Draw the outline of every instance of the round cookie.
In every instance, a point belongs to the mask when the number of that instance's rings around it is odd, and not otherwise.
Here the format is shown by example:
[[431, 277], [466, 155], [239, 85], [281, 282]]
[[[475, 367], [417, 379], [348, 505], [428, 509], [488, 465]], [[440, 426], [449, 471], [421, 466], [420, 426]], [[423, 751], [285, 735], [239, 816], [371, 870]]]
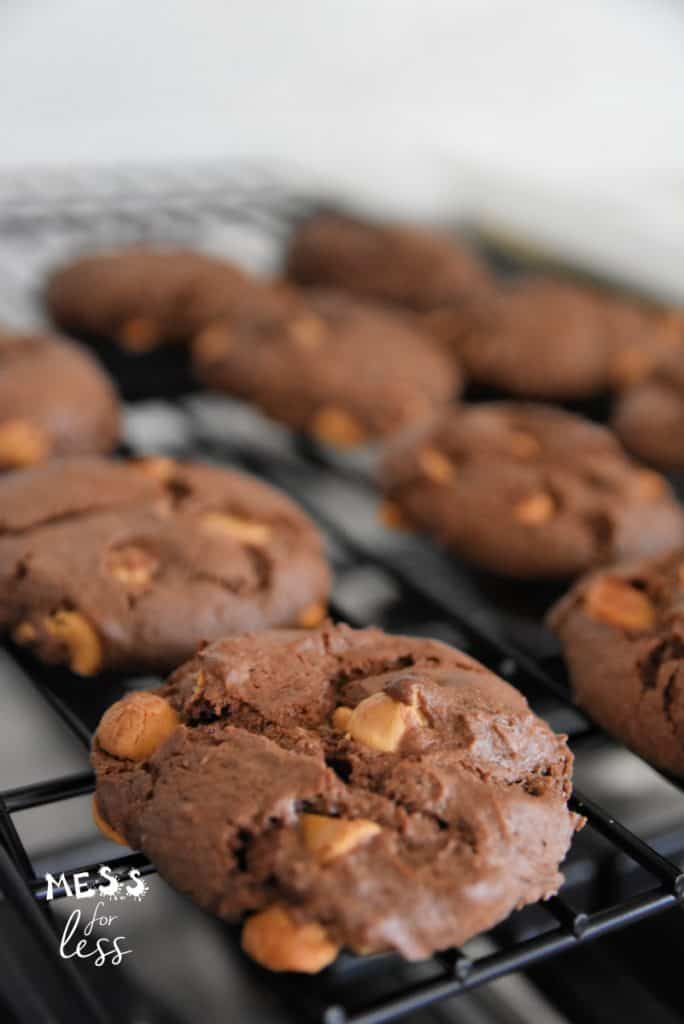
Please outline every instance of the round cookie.
[[454, 352], [471, 380], [512, 395], [549, 399], [579, 399], [624, 386], [644, 371], [663, 352], [684, 341], [684, 320], [667, 311], [653, 311], [591, 289], [551, 278], [531, 277], [503, 286], [454, 309], [446, 308], [428, 313], [421, 325]]
[[634, 463], [607, 429], [576, 415], [541, 405], [501, 402], [464, 406], [446, 411], [428, 429], [399, 441], [386, 455], [382, 479], [389, 502], [386, 511], [389, 522], [400, 521], [427, 530], [462, 557], [492, 572], [522, 578], [567, 577], [620, 558], [656, 554], [684, 540], [684, 512], [663, 477]]
[[490, 277], [486, 268], [471, 251], [452, 237], [413, 227], [391, 224], [376, 224], [337, 214], [326, 213], [313, 217], [300, 225], [292, 238], [286, 261], [286, 274], [301, 285], [316, 285], [342, 289], [370, 298], [419, 310], [456, 302], [489, 285]]
[[166, 342], [185, 341], [204, 325], [219, 315], [228, 316], [250, 302], [277, 302], [277, 290], [259, 284], [245, 272], [229, 262], [193, 250], [144, 247], [129, 247], [86, 256], [56, 271], [49, 281], [46, 293], [47, 306], [55, 322], [74, 333], [115, 340], [131, 351], [144, 352]]
[[684, 549], [676, 549], [666, 555], [605, 569], [581, 579], [555, 607], [548, 618], [551, 626], [560, 637], [577, 701], [604, 728], [653, 764], [678, 776], [684, 776]]
[[161, 458], [127, 462], [85, 457], [59, 460], [0, 478], [0, 630], [10, 632], [16, 643], [28, 645], [46, 662], [65, 662], [79, 675], [93, 675], [107, 668], [122, 671], [166, 671], [194, 653], [199, 643], [232, 633], [281, 625], [311, 626], [323, 618], [329, 586], [329, 572], [315, 527], [293, 502], [269, 485], [238, 471], [201, 464], [180, 464]]
[[654, 307], [627, 300], [602, 296], [601, 306], [606, 328], [608, 355], [608, 385], [610, 389], [619, 391], [632, 386], [645, 377], [662, 361], [684, 351], [684, 315], [682, 311], [665, 307]]
[[93, 744], [97, 817], [109, 834], [146, 853], [168, 881], [210, 911], [233, 922], [247, 914], [241, 940], [247, 953], [269, 969], [315, 972], [332, 962], [341, 946], [363, 954], [392, 949], [413, 960], [461, 943], [504, 918], [512, 909], [555, 893], [563, 879], [557, 869], [581, 820], [567, 810], [573, 758], [564, 740], [531, 712], [523, 695], [466, 655], [438, 641], [390, 636], [376, 629], [354, 630], [339, 624], [305, 634], [277, 631], [226, 639], [204, 648], [157, 692], [131, 694], [104, 713]]
[[0, 471], [28, 466], [57, 455], [107, 452], [117, 445], [120, 428], [119, 405], [114, 389], [107, 377], [88, 353], [75, 343], [37, 334], [22, 335], [0, 332]]
[[392, 312], [360, 302], [341, 293], [313, 291], [303, 300], [294, 301], [287, 311], [262, 310], [235, 322], [210, 324], [196, 339], [192, 351], [197, 376], [207, 385], [254, 402], [272, 417], [331, 444], [351, 446], [392, 433], [404, 426], [428, 419], [436, 407], [447, 402], [460, 388], [458, 369], [433, 341]]
[[666, 468], [679, 469], [684, 468], [684, 348], [678, 348], [660, 361], [618, 397], [614, 410], [612, 425], [627, 448], [646, 461]]

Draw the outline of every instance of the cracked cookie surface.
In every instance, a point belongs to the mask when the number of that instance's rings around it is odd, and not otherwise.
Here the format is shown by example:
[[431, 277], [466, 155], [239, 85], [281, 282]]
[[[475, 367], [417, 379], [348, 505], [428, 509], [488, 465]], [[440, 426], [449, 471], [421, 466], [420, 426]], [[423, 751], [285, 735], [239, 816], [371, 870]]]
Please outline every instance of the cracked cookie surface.
[[564, 740], [531, 712], [521, 694], [466, 655], [438, 641], [390, 636], [376, 629], [354, 630], [339, 624], [303, 634], [275, 631], [221, 640], [204, 648], [153, 694], [133, 694], [109, 709], [97, 730], [93, 748], [98, 816], [134, 848], [144, 850], [166, 879], [210, 911], [232, 921], [247, 915], [242, 946], [265, 967], [314, 972], [333, 960], [341, 946], [362, 953], [391, 949], [413, 959], [464, 941], [505, 917], [512, 909], [556, 892], [562, 880], [558, 867], [581, 820], [567, 809], [573, 758]]
[[464, 245], [452, 237], [406, 225], [373, 223], [337, 214], [320, 214], [302, 223], [292, 237], [286, 263], [287, 276], [301, 284], [338, 288], [369, 298], [422, 311], [448, 303], [456, 303], [474, 292], [489, 286], [490, 276], [484, 264]]
[[283, 494], [247, 474], [203, 464], [178, 463], [164, 458], [130, 461], [85, 457], [58, 460], [0, 478], [0, 627], [49, 662], [66, 662], [77, 674], [92, 675], [103, 669], [167, 671], [192, 654], [200, 642], [235, 632], [281, 625], [306, 625], [324, 616], [330, 576], [317, 531], [305, 514]]
[[120, 429], [118, 400], [113, 386], [90, 354], [76, 344], [64, 339], [38, 334], [19, 335], [0, 331], [0, 471], [20, 468], [42, 462], [55, 455], [107, 452], [116, 446]]
[[397, 442], [384, 461], [383, 481], [389, 504], [407, 524], [427, 530], [462, 557], [490, 571], [519, 578], [569, 577], [611, 561], [660, 553], [684, 540], [684, 513], [664, 478], [630, 460], [609, 430], [571, 413], [541, 405], [500, 402], [458, 407], [442, 414], [428, 430]]
[[550, 613], [549, 623], [561, 639], [576, 699], [601, 726], [654, 764], [678, 776], [684, 776], [684, 548], [661, 557], [626, 564], [597, 572], [579, 581]]
[[49, 281], [46, 292], [46, 303], [55, 322], [65, 329], [78, 334], [114, 340], [132, 352], [144, 352], [166, 342], [187, 341], [198, 330], [217, 316], [229, 316], [253, 302], [260, 306], [271, 303], [278, 305], [278, 290], [259, 283], [245, 271], [230, 262], [188, 249], [160, 249], [148, 247], [130, 247], [85, 256], [55, 271]]
[[395, 313], [354, 299], [339, 292], [313, 291], [294, 299], [289, 309], [263, 309], [226, 325], [212, 324], [196, 338], [193, 348], [194, 365], [201, 379], [209, 386], [252, 401], [277, 420], [338, 446], [352, 446], [428, 419], [437, 407], [446, 403], [460, 389], [460, 377], [454, 364], [427, 335], [423, 335]]

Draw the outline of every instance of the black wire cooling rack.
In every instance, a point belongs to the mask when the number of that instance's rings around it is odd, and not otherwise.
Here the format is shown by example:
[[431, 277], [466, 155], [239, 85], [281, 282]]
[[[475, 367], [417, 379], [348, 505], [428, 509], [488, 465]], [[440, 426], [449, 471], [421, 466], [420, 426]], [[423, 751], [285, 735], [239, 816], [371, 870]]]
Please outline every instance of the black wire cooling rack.
[[[128, 448], [137, 453], [157, 451], [177, 457], [198, 457], [244, 468], [285, 489], [308, 509], [323, 531], [336, 575], [332, 615], [360, 626], [374, 622], [390, 630], [438, 636], [461, 647], [521, 688], [534, 708], [568, 737], [578, 758], [606, 740], [572, 704], [558, 648], [543, 625], [541, 613], [556, 595], [554, 588], [505, 583], [464, 568], [430, 542], [385, 529], [377, 517], [378, 498], [372, 482], [375, 451], [341, 455], [311, 441], [296, 438], [236, 401], [187, 392], [178, 387], [178, 352], [154, 356], [154, 398], [128, 406]], [[268, 978], [294, 1009], [294, 1018], [334, 1024], [380, 1024], [420, 1010], [546, 960], [684, 902], [684, 872], [662, 850], [638, 837], [589, 796], [575, 790], [571, 807], [588, 818], [569, 861], [561, 894], [522, 912], [495, 931], [496, 949], [481, 956], [453, 948], [435, 957], [416, 981], [397, 981], [396, 957], [346, 957], [314, 979]], [[253, 251], [271, 259], [288, 225], [312, 204], [281, 193], [271, 184], [249, 189], [227, 177], [198, 192], [194, 175], [158, 180], [156, 188], [133, 188], [130, 175], [113, 176], [91, 189], [64, 181], [18, 194], [6, 190], [0, 221], [4, 229], [0, 261], [15, 268], [20, 253], [41, 253], [24, 277], [3, 286], [7, 309], [36, 314], [34, 287], [47, 264], [89, 244], [145, 238], [207, 243], [233, 254], [250, 235]], [[107, 1021], [108, 1013], [86, 976], [69, 960], [61, 960], [42, 875], [37, 876], [13, 818], [20, 812], [92, 793], [93, 776], [85, 771], [0, 791], [0, 891], [28, 932], [30, 944], [50, 961], [68, 998], [70, 1021]], [[101, 686], [77, 680], [64, 670], [41, 667], [20, 651], [11, 651], [48, 705], [86, 749], [101, 711], [123, 692], [127, 681], [109, 677]], [[22, 1020], [63, 1019], [49, 1014], [39, 980], [16, 969], [0, 974], [0, 993]], [[628, 886], [607, 885], [604, 870], [589, 899], [576, 900], [573, 879], [598, 863], [629, 864], [638, 881]], [[136, 393], [140, 363], [129, 357], [114, 365], [123, 391]], [[144, 856], [134, 853], [107, 862], [121, 876], [134, 865], [145, 875], [154, 870]], [[364, 996], [379, 987], [359, 983], [370, 976], [381, 979], [380, 995]], [[98, 864], [85, 864], [68, 870], [96, 876]], [[245, 962], [245, 971], [260, 971]]]

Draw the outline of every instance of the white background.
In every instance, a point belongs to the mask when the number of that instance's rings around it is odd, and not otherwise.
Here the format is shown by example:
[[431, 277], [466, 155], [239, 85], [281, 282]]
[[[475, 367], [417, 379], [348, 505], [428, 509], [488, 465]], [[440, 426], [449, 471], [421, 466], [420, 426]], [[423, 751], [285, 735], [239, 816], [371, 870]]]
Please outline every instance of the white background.
[[678, 0], [263, 0], [35, 0], [7, 0], [0, 4], [0, 172], [25, 166], [255, 160], [292, 171], [299, 181], [323, 182], [375, 204], [419, 215], [443, 215], [466, 207], [495, 222], [585, 253], [587, 247], [672, 288], [684, 277], [684, 239], [684, 5]]

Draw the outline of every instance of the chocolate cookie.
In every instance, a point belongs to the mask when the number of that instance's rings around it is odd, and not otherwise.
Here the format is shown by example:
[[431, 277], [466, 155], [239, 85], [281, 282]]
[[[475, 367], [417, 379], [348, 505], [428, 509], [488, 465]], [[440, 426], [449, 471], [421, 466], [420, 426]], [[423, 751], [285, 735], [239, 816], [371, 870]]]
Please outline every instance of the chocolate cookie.
[[678, 348], [657, 363], [640, 379], [618, 397], [613, 416], [613, 426], [626, 447], [645, 460], [667, 468], [679, 469], [684, 468], [684, 348]]
[[332, 961], [342, 945], [361, 954], [394, 949], [412, 960], [463, 942], [502, 919], [514, 908], [554, 894], [563, 880], [557, 868], [581, 819], [567, 810], [573, 758], [564, 741], [530, 711], [524, 696], [466, 655], [437, 641], [389, 636], [376, 629], [354, 630], [341, 624], [304, 635], [281, 631], [224, 639], [203, 649], [155, 693], [132, 693], [104, 714], [95, 735], [96, 818], [109, 836], [145, 852], [168, 881], [208, 910], [234, 922], [249, 913], [241, 935], [245, 952], [270, 969], [316, 972]]
[[562, 642], [576, 699], [600, 725], [658, 767], [684, 777], [684, 549], [678, 549], [664, 556], [603, 570], [580, 580], [553, 610], [548, 620]]
[[604, 296], [602, 300], [602, 310], [605, 321], [608, 352], [608, 385], [611, 390], [620, 390], [631, 387], [644, 378], [662, 361], [684, 351], [684, 314], [680, 311], [663, 307], [653, 307], [626, 300], [609, 298]]
[[452, 237], [408, 226], [389, 224], [376, 224], [336, 214], [321, 214], [303, 223], [294, 234], [286, 260], [286, 274], [302, 285], [319, 285], [342, 289], [384, 302], [395, 303], [418, 311], [450, 303], [455, 303], [490, 284], [490, 277], [486, 268], [469, 249]]
[[129, 462], [85, 457], [52, 461], [41, 467], [6, 475], [0, 482], [0, 630], [10, 631], [16, 643], [30, 645], [46, 662], [66, 662], [75, 673], [90, 676], [104, 669], [165, 671], [191, 655], [200, 642], [237, 632], [279, 625], [313, 625], [323, 617], [330, 577], [315, 527], [294, 503], [273, 488], [243, 473], [201, 464], [179, 464], [160, 458]]
[[526, 397], [565, 399], [580, 399], [627, 385], [673, 344], [684, 343], [684, 321], [667, 311], [653, 311], [590, 289], [553, 278], [528, 278], [497, 288], [454, 309], [439, 309], [425, 316], [421, 324], [455, 353], [470, 379], [503, 392]]
[[266, 285], [261, 286], [242, 270], [230, 263], [192, 250], [131, 247], [87, 256], [56, 271], [48, 283], [46, 299], [51, 315], [60, 326], [75, 333], [116, 340], [127, 349], [140, 352], [149, 350], [162, 343], [188, 340], [196, 331], [219, 315], [227, 316], [254, 300], [260, 303], [278, 300]]
[[619, 558], [655, 554], [683, 541], [684, 513], [663, 477], [629, 460], [609, 430], [571, 413], [540, 405], [499, 402], [448, 409], [434, 424], [419, 434], [399, 441], [386, 457], [383, 475], [389, 505], [386, 510], [390, 520], [404, 519], [408, 524], [428, 530], [462, 557], [493, 572], [522, 578], [567, 577]]
[[233, 322], [212, 324], [197, 337], [192, 350], [197, 375], [207, 385], [254, 402], [274, 418], [336, 445], [350, 446], [391, 433], [408, 424], [426, 420], [436, 408], [453, 396], [461, 384], [457, 369], [436, 344], [392, 312], [356, 300], [340, 293], [313, 290], [305, 299], [294, 300], [284, 315], [266, 309]]
[[104, 373], [85, 350], [71, 342], [37, 334], [23, 335], [0, 332], [0, 471], [22, 467], [41, 462], [55, 455], [106, 452], [115, 447], [119, 437], [119, 408], [115, 390]]

